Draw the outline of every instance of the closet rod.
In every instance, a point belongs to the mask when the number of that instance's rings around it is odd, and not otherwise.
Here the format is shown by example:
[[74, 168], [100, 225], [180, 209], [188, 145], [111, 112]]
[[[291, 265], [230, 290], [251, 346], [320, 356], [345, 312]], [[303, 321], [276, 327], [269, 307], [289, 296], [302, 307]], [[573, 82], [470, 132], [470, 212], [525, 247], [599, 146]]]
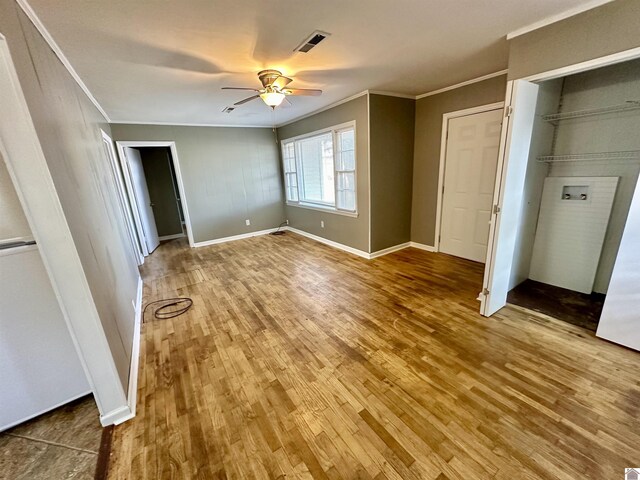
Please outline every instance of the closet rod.
[[552, 123], [564, 120], [611, 113], [631, 111], [640, 109], [640, 101], [634, 100], [630, 100], [623, 104], [604, 107], [595, 108], [576, 111], [543, 115], [541, 119]]
[[636, 150], [632, 151], [621, 151], [613, 152], [591, 153], [557, 155], [538, 156], [536, 161], [545, 163], [564, 162], [589, 161], [608, 160], [617, 160], [640, 159], [640, 150]]

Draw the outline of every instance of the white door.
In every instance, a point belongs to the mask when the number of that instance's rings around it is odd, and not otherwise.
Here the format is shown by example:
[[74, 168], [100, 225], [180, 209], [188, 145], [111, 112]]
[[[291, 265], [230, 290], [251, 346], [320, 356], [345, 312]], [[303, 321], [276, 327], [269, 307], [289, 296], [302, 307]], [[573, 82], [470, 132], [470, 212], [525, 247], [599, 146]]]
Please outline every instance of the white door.
[[138, 217], [139, 222], [136, 222], [142, 230], [140, 233], [143, 238], [147, 251], [147, 255], [154, 251], [159, 244], [159, 239], [151, 202], [145, 177], [140, 153], [138, 150], [128, 147], [124, 147], [129, 176], [135, 200]]
[[439, 251], [478, 262], [485, 262], [489, 231], [489, 225], [494, 189], [502, 119], [502, 108], [489, 111], [450, 119], [448, 123], [448, 133], [446, 149], [440, 242]]
[[506, 98], [505, 112], [511, 112], [507, 117], [502, 130], [493, 203], [488, 246], [483, 285], [483, 290], [480, 295], [481, 305], [481, 315], [490, 316], [505, 305], [508, 291], [520, 218], [524, 185], [538, 97], [538, 85], [522, 80], [508, 82]]
[[597, 336], [628, 347], [640, 351], [640, 287], [640, 180], [639, 180], [631, 203], [606, 297], [602, 313], [596, 334]]

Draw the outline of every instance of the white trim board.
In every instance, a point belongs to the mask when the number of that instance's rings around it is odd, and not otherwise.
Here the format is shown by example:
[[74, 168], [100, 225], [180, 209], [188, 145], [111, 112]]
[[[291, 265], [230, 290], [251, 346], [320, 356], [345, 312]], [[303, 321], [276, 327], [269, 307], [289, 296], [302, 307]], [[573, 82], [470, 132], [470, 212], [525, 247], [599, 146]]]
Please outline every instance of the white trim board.
[[163, 236], [158, 237], [160, 241], [164, 241], [176, 239], [185, 237], [187, 236], [183, 233], [178, 233], [180, 234], [175, 234]]
[[134, 331], [128, 384], [127, 395], [127, 406], [123, 406], [100, 417], [100, 421], [103, 426], [114, 425], [120, 424], [134, 417], [136, 413], [137, 390], [139, 363], [141, 333], [143, 281], [139, 276], [134, 311]]
[[393, 253], [411, 246], [411, 242], [405, 242], [405, 243], [386, 248], [369, 254], [368, 257], [370, 259], [374, 259], [388, 254]]
[[598, 7], [613, 1], [614, 0], [591, 0], [581, 5], [557, 14], [550, 16], [538, 21], [510, 32], [507, 34], [506, 39], [509, 40], [532, 31], [542, 28], [546, 26]]
[[531, 75], [521, 79], [531, 82], [539, 82], [575, 74], [615, 64], [640, 58], [640, 46], [630, 49], [567, 66], [544, 72]]
[[496, 103], [479, 106], [457, 111], [449, 112], [443, 114], [442, 132], [441, 136], [440, 157], [438, 177], [435, 235], [434, 242], [434, 251], [439, 251], [441, 228], [444, 179], [446, 164], [446, 148], [448, 136], [448, 122], [452, 119], [505, 108], [504, 107], [504, 102], [496, 102]]
[[370, 254], [367, 252], [342, 244], [298, 229], [288, 226], [285, 229], [292, 232], [302, 236], [316, 241], [332, 247], [358, 256], [366, 259], [370, 259]]
[[276, 126], [276, 128], [280, 128], [310, 117], [315, 115], [358, 98], [364, 95], [368, 94], [368, 90], [363, 91], [335, 102], [324, 107], [322, 107], [307, 114], [301, 116], [282, 124]]
[[476, 83], [496, 77], [508, 74], [508, 69], [504, 69], [496, 72], [491, 73], [462, 82], [439, 89], [422, 94], [416, 96], [415, 99], [418, 100], [426, 97], [435, 95]]
[[194, 123], [181, 123], [165, 122], [143, 121], [134, 121], [114, 120], [109, 122], [112, 124], [133, 125], [142, 125], [165, 126], [172, 127], [170, 126], [181, 127], [201, 127], [224, 128], [265, 128], [272, 129], [274, 125], [244, 125], [222, 124]]
[[437, 252], [436, 248], [433, 246], [428, 245], [415, 242], [411, 241], [409, 246], [413, 248], [419, 249], [425, 251], [435, 253]]
[[110, 118], [75, 70], [63, 52], [44, 25], [33, 9], [26, 0], [16, 0], [17, 3], [33, 24], [56, 55], [72, 77], [88, 98], [96, 108], [100, 112], [107, 122], [111, 122]]
[[[237, 235], [224, 237], [195, 243], [191, 246], [196, 248], [219, 244], [249, 238], [257, 236], [266, 235], [279, 229], [277, 228], [272, 228], [259, 231], [255, 231]], [[283, 230], [287, 230], [287, 226], [280, 229]]]

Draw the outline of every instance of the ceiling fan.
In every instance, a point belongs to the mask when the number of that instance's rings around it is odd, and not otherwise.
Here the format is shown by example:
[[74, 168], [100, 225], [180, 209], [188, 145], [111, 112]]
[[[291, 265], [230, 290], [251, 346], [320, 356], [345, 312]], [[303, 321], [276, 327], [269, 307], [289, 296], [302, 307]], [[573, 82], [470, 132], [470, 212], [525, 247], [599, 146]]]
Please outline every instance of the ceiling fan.
[[222, 89], [229, 90], [250, 90], [258, 93], [237, 102], [233, 105], [241, 105], [249, 102], [257, 98], [262, 98], [266, 105], [273, 109], [284, 101], [288, 101], [285, 96], [318, 96], [322, 94], [322, 90], [314, 89], [306, 89], [286, 88], [294, 80], [288, 77], [283, 76], [281, 72], [277, 70], [270, 69], [258, 72], [258, 77], [264, 87], [260, 89], [245, 87], [222, 87]]

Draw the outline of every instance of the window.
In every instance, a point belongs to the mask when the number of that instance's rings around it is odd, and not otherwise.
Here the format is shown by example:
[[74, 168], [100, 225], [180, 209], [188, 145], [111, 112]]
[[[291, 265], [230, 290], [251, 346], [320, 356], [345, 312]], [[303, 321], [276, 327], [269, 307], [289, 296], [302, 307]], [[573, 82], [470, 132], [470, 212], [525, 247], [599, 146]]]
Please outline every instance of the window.
[[356, 168], [355, 145], [355, 122], [349, 124], [282, 141], [282, 154], [286, 199], [288, 204], [320, 208], [356, 214]]

